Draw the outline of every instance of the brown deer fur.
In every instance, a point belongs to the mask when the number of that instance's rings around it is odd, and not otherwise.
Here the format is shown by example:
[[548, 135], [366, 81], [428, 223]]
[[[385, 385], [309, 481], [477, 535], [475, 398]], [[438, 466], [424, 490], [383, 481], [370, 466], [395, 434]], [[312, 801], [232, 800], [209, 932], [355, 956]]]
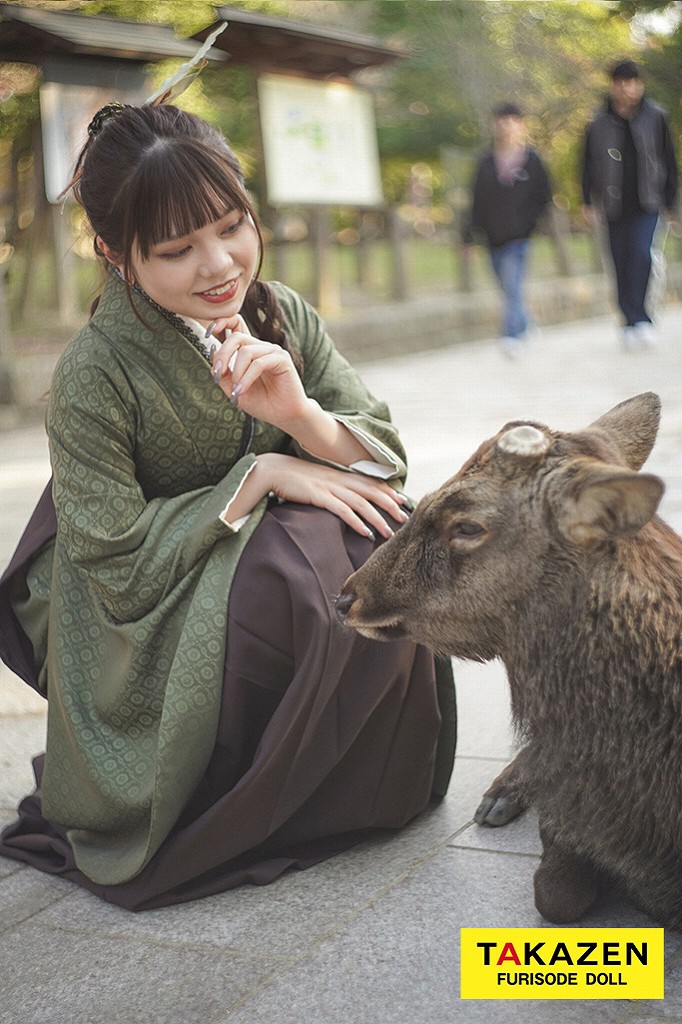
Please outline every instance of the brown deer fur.
[[538, 424], [510, 423], [483, 445], [455, 476], [421, 501], [408, 523], [349, 578], [337, 603], [341, 618], [367, 636], [387, 640], [402, 636], [427, 645], [439, 654], [483, 661], [499, 657], [507, 668], [513, 715], [525, 747], [491, 792], [537, 807], [544, 853], [535, 878], [535, 901], [540, 914], [558, 923], [576, 920], [594, 903], [605, 881], [616, 881], [642, 909], [667, 925], [682, 926], [682, 539], [654, 514], [664, 488], [658, 477], [638, 472], [653, 446], [658, 427], [659, 405], [656, 395], [644, 394], [622, 403], [580, 433], [563, 433]]

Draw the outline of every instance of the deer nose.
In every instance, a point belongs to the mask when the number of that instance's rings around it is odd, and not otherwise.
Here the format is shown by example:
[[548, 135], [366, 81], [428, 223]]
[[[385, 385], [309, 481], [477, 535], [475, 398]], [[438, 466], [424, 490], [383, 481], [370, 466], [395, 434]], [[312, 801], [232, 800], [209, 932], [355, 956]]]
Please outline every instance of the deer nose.
[[348, 613], [355, 600], [355, 594], [351, 592], [343, 592], [336, 598], [335, 605], [337, 615], [341, 622], [345, 624]]

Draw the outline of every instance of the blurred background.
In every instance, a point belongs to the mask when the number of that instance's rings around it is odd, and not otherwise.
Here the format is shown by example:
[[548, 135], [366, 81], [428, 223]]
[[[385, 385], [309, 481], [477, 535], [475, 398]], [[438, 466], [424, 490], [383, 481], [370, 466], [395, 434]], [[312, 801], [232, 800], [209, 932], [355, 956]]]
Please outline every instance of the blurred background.
[[[84, 117], [78, 97], [89, 93], [93, 108], [120, 94], [141, 100], [175, 70], [222, 19], [229, 24], [214, 46], [208, 66], [177, 102], [219, 126], [240, 157], [267, 232], [265, 276], [286, 281], [340, 324], [358, 310], [447, 296], [468, 310], [466, 322], [475, 327], [477, 299], [492, 287], [487, 253], [479, 246], [470, 262], [462, 258], [459, 230], [476, 156], [489, 139], [491, 106], [512, 99], [526, 110], [530, 140], [546, 161], [552, 177], [553, 205], [532, 245], [529, 280], [559, 282], [552, 291], [570, 296], [571, 313], [594, 313], [592, 281], [606, 272], [602, 248], [581, 220], [578, 169], [584, 128], [607, 92], [609, 67], [622, 56], [631, 56], [643, 67], [648, 95], [667, 109], [677, 144], [682, 137], [682, 3], [625, 0], [532, 2], [495, 0], [252, 0], [223, 7], [198, 0], [25, 0], [0, 6], [0, 402], [12, 399], [12, 370], [23, 358], [44, 366], [83, 320], [100, 284], [100, 271], [77, 205], [47, 199], [57, 158], [46, 150], [64, 143], [62, 121], [69, 108]], [[303, 201], [275, 195], [264, 171], [265, 118], [278, 115], [265, 105], [263, 78], [273, 71], [327, 84], [351, 83], [370, 98], [379, 180], [358, 205], [346, 197]], [[678, 298], [682, 243], [675, 228], [667, 237], [668, 288]]]

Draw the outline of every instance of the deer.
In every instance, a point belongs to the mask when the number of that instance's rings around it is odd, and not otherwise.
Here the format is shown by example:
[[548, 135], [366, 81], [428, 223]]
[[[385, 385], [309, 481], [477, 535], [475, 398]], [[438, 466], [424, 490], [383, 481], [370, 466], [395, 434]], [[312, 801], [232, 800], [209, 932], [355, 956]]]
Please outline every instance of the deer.
[[665, 486], [658, 476], [641, 470], [654, 445], [660, 421], [660, 400], [649, 392], [620, 403], [584, 429], [567, 433], [531, 420], [513, 420], [478, 448], [454, 477], [419, 502], [408, 522], [347, 579], [337, 600], [338, 618], [367, 637], [385, 642], [403, 638], [428, 646], [438, 655], [485, 662], [499, 657], [507, 670], [512, 720], [522, 749], [487, 792], [475, 819], [481, 823], [503, 823], [528, 805], [537, 810], [542, 853], [534, 878], [534, 903], [541, 917], [558, 925], [578, 921], [613, 885], [653, 919], [674, 927], [682, 925], [682, 538], [656, 514]]

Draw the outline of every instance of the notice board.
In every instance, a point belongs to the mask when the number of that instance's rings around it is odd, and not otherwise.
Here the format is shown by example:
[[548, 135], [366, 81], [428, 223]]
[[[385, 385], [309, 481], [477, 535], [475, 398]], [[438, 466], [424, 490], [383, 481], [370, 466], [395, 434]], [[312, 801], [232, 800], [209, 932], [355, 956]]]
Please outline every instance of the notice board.
[[369, 92], [351, 83], [318, 81], [278, 74], [262, 74], [258, 80], [258, 88], [268, 201], [272, 205], [332, 205], [377, 206], [383, 203], [373, 102]]

